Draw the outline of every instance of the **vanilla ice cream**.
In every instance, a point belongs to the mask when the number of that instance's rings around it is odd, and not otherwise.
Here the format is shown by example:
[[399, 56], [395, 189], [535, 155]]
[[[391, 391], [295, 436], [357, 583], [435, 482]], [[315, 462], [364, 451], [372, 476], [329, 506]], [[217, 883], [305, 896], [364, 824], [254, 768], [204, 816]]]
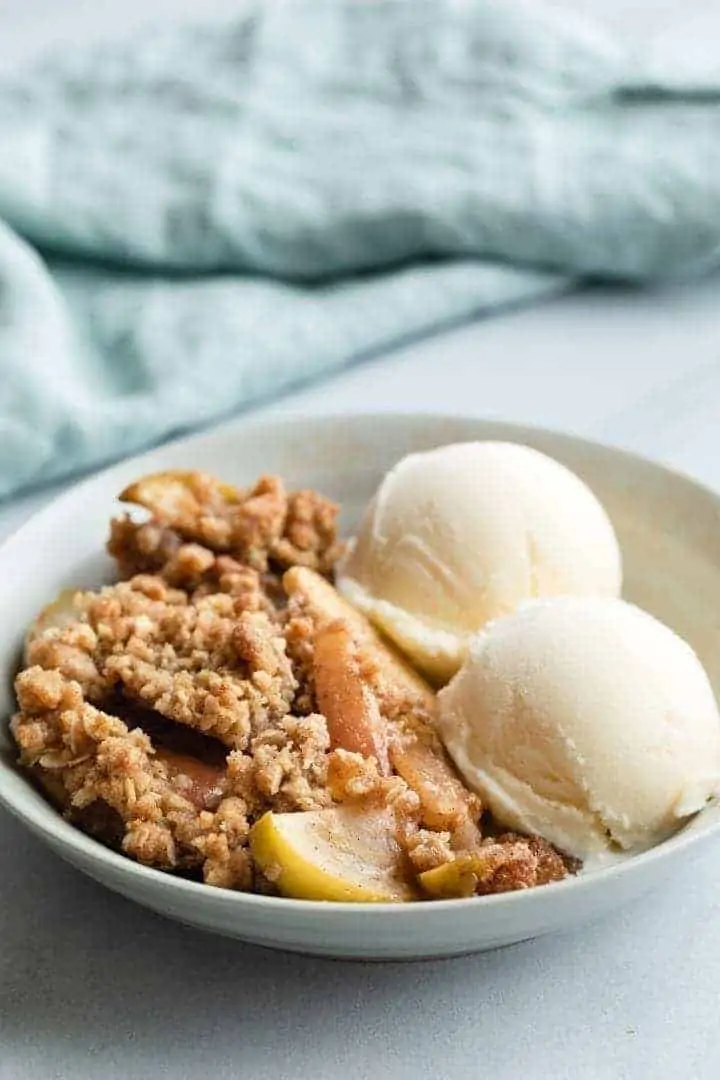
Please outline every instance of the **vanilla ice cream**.
[[386, 475], [367, 510], [355, 544], [340, 574], [339, 587], [351, 602], [365, 612], [427, 675], [444, 681], [456, 671], [465, 655], [470, 637], [488, 621], [513, 611], [522, 600], [562, 594], [618, 596], [621, 584], [621, 558], [613, 528], [601, 504], [582, 481], [558, 462], [526, 446], [497, 442], [480, 442], [451, 445], [405, 457]]
[[664, 838], [720, 791], [720, 717], [709, 679], [693, 650], [667, 627], [640, 609], [619, 599], [566, 597], [531, 603], [487, 626], [472, 642], [466, 663], [439, 696], [439, 725], [445, 744], [468, 785], [479, 793], [501, 825], [541, 835], [565, 851], [582, 859], [615, 849], [642, 850]]

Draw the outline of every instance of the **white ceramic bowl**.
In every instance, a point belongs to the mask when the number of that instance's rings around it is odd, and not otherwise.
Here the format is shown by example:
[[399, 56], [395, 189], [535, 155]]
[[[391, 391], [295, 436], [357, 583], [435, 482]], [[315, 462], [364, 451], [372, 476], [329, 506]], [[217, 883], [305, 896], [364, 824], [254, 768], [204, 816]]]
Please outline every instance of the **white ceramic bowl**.
[[[293, 485], [312, 486], [343, 502], [343, 528], [349, 532], [382, 474], [405, 453], [455, 441], [492, 438], [524, 442], [554, 456], [582, 476], [604, 501], [618, 532], [625, 556], [626, 596], [653, 612], [692, 643], [706, 666], [717, 692], [720, 688], [720, 498], [687, 479], [634, 456], [568, 436], [511, 425], [439, 416], [380, 415], [249, 422], [234, 431], [177, 442], [113, 468], [72, 489], [19, 530], [0, 550], [0, 570], [3, 580], [3, 617], [0, 623], [0, 717], [13, 711], [12, 683], [24, 627], [38, 610], [64, 586], [93, 586], [111, 578], [112, 565], [102, 551], [115, 496], [132, 478], [164, 468], [202, 468], [241, 484], [252, 480], [261, 472], [279, 472]], [[710, 806], [677, 835], [651, 851], [564, 882], [532, 890], [483, 898], [402, 905], [327, 904], [247, 895], [199, 885], [139, 865], [108, 850], [62, 820], [16, 768], [6, 724], [0, 724], [0, 801], [61, 856], [103, 884], [167, 916], [214, 932], [273, 947], [336, 957], [386, 959], [414, 959], [462, 954], [520, 941], [593, 919], [657, 886], [710, 837], [720, 838], [720, 811]]]

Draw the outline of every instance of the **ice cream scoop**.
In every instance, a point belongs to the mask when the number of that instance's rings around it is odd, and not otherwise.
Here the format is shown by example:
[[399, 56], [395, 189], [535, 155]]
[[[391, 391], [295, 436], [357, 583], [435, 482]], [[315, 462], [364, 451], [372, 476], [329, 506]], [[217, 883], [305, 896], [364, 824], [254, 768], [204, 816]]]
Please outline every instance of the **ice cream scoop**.
[[566, 852], [583, 859], [614, 849], [641, 850], [665, 838], [720, 790], [720, 717], [709, 679], [692, 648], [661, 622], [633, 605], [617, 599], [567, 597], [529, 603], [515, 613], [492, 623], [473, 640], [466, 663], [439, 696], [439, 726], [444, 742], [467, 784], [478, 793], [501, 825], [542, 836]]
[[351, 602], [365, 612], [423, 671], [440, 682], [452, 676], [463, 660], [470, 637], [490, 620], [513, 611], [523, 599], [564, 594], [618, 596], [621, 584], [621, 557], [612, 524], [597, 498], [577, 476], [554, 460], [526, 446], [499, 442], [477, 442], [451, 445], [405, 457], [384, 478], [366, 512], [352, 550], [341, 572], [339, 586]]

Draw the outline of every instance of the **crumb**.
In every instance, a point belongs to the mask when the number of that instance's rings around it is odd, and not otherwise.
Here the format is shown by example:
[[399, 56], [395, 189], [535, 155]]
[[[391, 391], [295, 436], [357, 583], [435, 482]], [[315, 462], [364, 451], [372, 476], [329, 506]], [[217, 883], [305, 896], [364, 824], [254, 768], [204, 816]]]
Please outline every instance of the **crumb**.
[[284, 569], [294, 566], [306, 566], [326, 576], [330, 576], [345, 547], [338, 541], [336, 523], [338, 508], [336, 504], [310, 490], [302, 490], [288, 496], [283, 534], [275, 540], [271, 553], [271, 559]]
[[252, 759], [252, 781], [257, 792], [272, 804], [273, 809], [280, 812], [320, 809], [330, 805], [331, 798], [326, 785], [327, 773], [327, 754], [329, 739], [324, 718], [318, 714], [305, 717], [288, 716], [282, 719], [273, 730], [268, 730], [253, 739], [250, 752]]
[[296, 686], [281, 634], [264, 611], [248, 611], [230, 595], [219, 594], [202, 597], [193, 604], [183, 591], [174, 589], [158, 578], [143, 575], [95, 593], [81, 594], [77, 604], [80, 621], [44, 631], [28, 648], [30, 661], [79, 682], [86, 699], [100, 705], [119, 687], [126, 696], [173, 720], [215, 737], [231, 748], [245, 747], [251, 736], [290, 710]]
[[272, 568], [281, 571], [295, 565], [307, 566], [329, 576], [342, 551], [337, 535], [336, 520], [339, 507], [314, 491], [286, 492], [283, 482], [276, 476], [262, 476], [252, 488], [244, 491], [222, 483], [201, 472], [160, 474], [140, 481], [123, 492], [123, 500], [145, 506], [153, 515], [150, 523], [136, 524], [127, 515], [112, 523], [108, 551], [118, 562], [122, 578], [140, 572], [160, 572], [175, 555], [183, 542], [233, 557], [238, 563], [262, 572]]
[[241, 846], [232, 846], [227, 836], [220, 832], [215, 832], [196, 841], [196, 845], [204, 856], [203, 871], [203, 879], [206, 884], [222, 888], [249, 891], [253, 883], [253, 865], [249, 850]]
[[294, 706], [296, 711], [301, 714], [308, 714], [317, 710], [317, 702], [314, 677], [314, 643], [315, 627], [313, 621], [308, 616], [297, 614], [289, 614], [284, 624], [284, 629], [287, 654], [291, 662], [298, 685]]
[[438, 867], [454, 860], [455, 854], [451, 845], [451, 832], [436, 832], [424, 829], [420, 829], [406, 839], [405, 848], [409, 859], [416, 873], [421, 873]]
[[512, 846], [526, 846], [536, 859], [535, 876], [534, 884], [544, 884], [562, 880], [570, 874], [576, 874], [580, 866], [579, 861], [561, 853], [547, 841], [538, 836], [526, 836], [516, 833], [502, 833], [496, 839], [498, 844]]
[[154, 573], [160, 571], [172, 558], [182, 543], [180, 536], [171, 529], [152, 522], [138, 523], [131, 518], [128, 513], [112, 520], [110, 526], [110, 536], [107, 543], [107, 551], [116, 560], [120, 579], [126, 579], [141, 573]]
[[65, 811], [70, 820], [99, 800], [116, 814], [125, 827], [121, 847], [139, 861], [169, 869], [197, 863], [197, 854], [192, 850], [178, 847], [169, 816], [172, 811], [196, 816], [193, 805], [175, 790], [169, 779], [166, 766], [155, 758], [150, 739], [140, 731], [129, 731], [123, 720], [107, 714], [84, 701], [79, 684], [65, 681], [58, 672], [47, 672], [35, 667], [22, 672], [17, 681], [17, 694], [22, 709], [37, 708], [42, 701], [45, 738], [40, 746], [33, 732], [32, 713], [21, 712], [12, 719], [11, 728], [20, 750], [22, 762], [53, 774], [65, 790]]
[[386, 808], [394, 813], [397, 825], [402, 831], [416, 827], [420, 811], [420, 801], [417, 795], [401, 777], [381, 775], [375, 759], [365, 757], [360, 754], [337, 748], [329, 754], [327, 769], [327, 788], [333, 800], [338, 803], [368, 808]]

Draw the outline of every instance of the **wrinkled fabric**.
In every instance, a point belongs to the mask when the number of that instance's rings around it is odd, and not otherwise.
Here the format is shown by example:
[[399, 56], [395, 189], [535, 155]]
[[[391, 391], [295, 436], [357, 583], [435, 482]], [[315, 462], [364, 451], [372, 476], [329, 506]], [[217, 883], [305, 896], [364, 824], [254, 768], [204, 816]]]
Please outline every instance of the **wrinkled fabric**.
[[0, 87], [0, 407], [0, 496], [117, 457], [315, 378], [405, 339], [489, 310], [539, 299], [593, 277], [641, 281], [700, 272], [720, 262], [720, 87], [705, 79], [701, 93], [669, 69], [668, 78], [573, 12], [490, 0], [259, 0], [228, 23], [144, 33], [138, 40], [54, 56]]

